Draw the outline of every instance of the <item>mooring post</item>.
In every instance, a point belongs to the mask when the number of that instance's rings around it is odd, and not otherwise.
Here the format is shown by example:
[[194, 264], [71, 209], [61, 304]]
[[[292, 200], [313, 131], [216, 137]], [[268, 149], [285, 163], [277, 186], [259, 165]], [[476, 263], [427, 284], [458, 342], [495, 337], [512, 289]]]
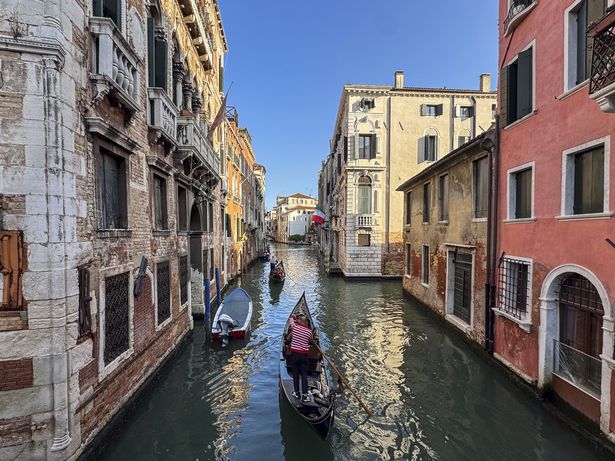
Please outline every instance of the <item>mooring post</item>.
[[210, 285], [210, 281], [208, 277], [205, 277], [204, 281], [205, 295], [205, 304], [204, 302], [205, 310], [205, 319], [206, 331], [209, 335], [210, 326], [211, 312]]
[[222, 301], [221, 300], [221, 296], [220, 277], [220, 270], [216, 266], [215, 271], [215, 277], [216, 289], [217, 301], [218, 305], [220, 305]]

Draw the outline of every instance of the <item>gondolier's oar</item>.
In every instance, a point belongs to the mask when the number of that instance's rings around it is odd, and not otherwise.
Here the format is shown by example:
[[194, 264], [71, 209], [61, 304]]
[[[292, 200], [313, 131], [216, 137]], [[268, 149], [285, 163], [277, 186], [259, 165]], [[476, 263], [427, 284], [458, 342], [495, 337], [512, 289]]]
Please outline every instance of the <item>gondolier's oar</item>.
[[343, 382], [346, 387], [348, 388], [359, 403], [369, 416], [372, 418], [373, 414], [366, 404], [362, 400], [355, 391], [350, 385], [346, 379], [339, 371], [328, 357], [323, 351], [318, 344], [315, 344], [316, 347], [320, 352], [329, 364], [334, 371], [339, 377]]

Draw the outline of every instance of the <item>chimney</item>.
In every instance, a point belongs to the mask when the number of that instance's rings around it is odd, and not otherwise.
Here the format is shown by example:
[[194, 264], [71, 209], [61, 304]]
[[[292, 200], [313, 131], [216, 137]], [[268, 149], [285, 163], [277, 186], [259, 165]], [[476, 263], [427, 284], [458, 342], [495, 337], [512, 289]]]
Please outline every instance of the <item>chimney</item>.
[[483, 92], [490, 92], [491, 90], [491, 75], [487, 73], [483, 74], [481, 74], [480, 79], [480, 91]]
[[404, 72], [402, 71], [396, 71], [395, 74], [395, 83], [394, 88], [397, 89], [404, 88]]

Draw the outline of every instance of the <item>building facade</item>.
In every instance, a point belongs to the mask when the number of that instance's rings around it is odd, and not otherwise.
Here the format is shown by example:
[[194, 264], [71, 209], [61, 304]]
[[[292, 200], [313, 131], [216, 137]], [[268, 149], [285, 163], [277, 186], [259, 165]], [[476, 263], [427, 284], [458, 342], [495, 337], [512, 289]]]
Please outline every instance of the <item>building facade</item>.
[[310, 235], [312, 230], [311, 221], [311, 217], [317, 205], [317, 199], [308, 195], [297, 193], [289, 196], [277, 196], [276, 203], [272, 215], [274, 216], [273, 233], [275, 241], [285, 243], [292, 241], [299, 242], [304, 242], [311, 239]]
[[614, 360], [614, 322], [615, 280], [612, 262], [615, 255], [613, 209], [615, 164], [610, 157], [615, 131], [614, 105], [615, 77], [605, 70], [615, 65], [614, 49], [605, 45], [614, 41], [615, 13], [605, 15], [608, 2], [600, 0], [566, 0], [514, 2], [500, 0], [500, 145], [498, 212], [498, 273], [494, 348], [496, 357], [529, 382], [542, 388], [548, 388], [598, 425], [615, 441]]
[[495, 117], [496, 93], [491, 91], [490, 75], [481, 75], [479, 90], [459, 90], [440, 88], [424, 88], [404, 87], [404, 72], [396, 72], [394, 86], [358, 85], [346, 85], [342, 93], [329, 155], [320, 174], [319, 187], [320, 205], [327, 217], [320, 236], [321, 241], [328, 242], [330, 257], [347, 277], [401, 277], [404, 269], [403, 224], [403, 194], [395, 190], [406, 180], [454, 149], [488, 129]]
[[495, 146], [495, 130], [491, 129], [440, 159], [400, 186], [398, 190], [404, 193], [405, 267], [403, 281], [404, 290], [435, 311], [479, 344], [484, 345], [486, 328], [485, 316], [487, 271], [488, 206], [491, 156]]
[[215, 271], [224, 285], [225, 186], [221, 184], [223, 129], [212, 125], [222, 104], [224, 56], [228, 49], [217, 2], [102, 0], [87, 2], [55, 0], [43, 2], [4, 2], [13, 15], [0, 17], [0, 227], [1, 251], [0, 362], [0, 459], [74, 459], [164, 360], [192, 327], [192, 313], [203, 313], [203, 279], [210, 278], [215, 298]]

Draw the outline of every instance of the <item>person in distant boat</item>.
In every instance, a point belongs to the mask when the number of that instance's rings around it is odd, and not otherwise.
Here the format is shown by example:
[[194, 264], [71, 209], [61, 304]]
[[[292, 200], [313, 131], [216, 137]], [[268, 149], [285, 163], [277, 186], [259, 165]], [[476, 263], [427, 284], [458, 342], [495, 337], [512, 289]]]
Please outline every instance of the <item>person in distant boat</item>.
[[277, 263], [277, 261], [275, 255], [272, 254], [270, 257], [270, 270], [273, 272]]
[[[291, 351], [290, 362], [292, 369], [294, 391], [293, 396], [297, 399], [301, 398], [302, 402], [311, 402], [311, 397], [308, 393], [308, 383], [307, 379], [309, 346], [314, 342], [313, 332], [309, 327], [306, 317], [303, 313], [299, 313], [295, 317], [291, 317], [290, 345]], [[299, 382], [299, 378], [301, 378], [301, 388], [302, 394], [300, 393]]]

